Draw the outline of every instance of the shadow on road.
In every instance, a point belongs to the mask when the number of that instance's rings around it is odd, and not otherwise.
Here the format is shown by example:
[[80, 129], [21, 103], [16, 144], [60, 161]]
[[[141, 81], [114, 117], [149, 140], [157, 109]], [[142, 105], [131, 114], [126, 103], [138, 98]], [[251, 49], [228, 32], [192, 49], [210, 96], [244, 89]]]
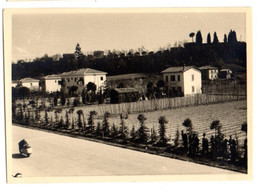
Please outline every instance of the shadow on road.
[[14, 153], [16, 154], [12, 154], [12, 158], [17, 158], [15, 159], [23, 158], [27, 158], [19, 153]]

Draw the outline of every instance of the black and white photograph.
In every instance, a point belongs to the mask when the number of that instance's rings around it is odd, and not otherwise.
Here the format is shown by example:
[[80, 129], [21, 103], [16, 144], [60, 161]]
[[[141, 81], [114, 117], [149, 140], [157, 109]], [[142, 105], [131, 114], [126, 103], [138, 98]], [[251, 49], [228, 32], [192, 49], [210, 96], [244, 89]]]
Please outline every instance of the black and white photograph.
[[5, 61], [4, 67], [5, 81], [7, 173], [8, 183], [51, 182], [55, 178], [68, 182], [80, 177], [86, 181], [98, 181], [98, 177], [105, 181], [112, 177], [117, 181], [141, 181], [145, 176], [155, 181], [155, 175], [166, 180], [197, 179], [219, 178], [221, 180], [244, 180], [252, 177], [252, 136], [251, 77], [252, 64], [250, 59], [251, 51], [251, 8], [186, 8], [180, 9], [156, 8], [152, 9], [8, 9], [4, 11]]

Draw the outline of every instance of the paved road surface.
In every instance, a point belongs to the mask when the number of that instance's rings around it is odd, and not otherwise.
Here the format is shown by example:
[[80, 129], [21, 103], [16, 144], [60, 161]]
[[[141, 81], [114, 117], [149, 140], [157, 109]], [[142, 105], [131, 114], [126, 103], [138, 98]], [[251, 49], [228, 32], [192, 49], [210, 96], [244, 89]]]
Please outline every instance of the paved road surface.
[[[19, 172], [22, 173], [23, 177], [65, 176], [93, 176], [91, 175], [102, 176], [129, 175], [159, 175], [182, 174], [235, 174], [237, 173], [221, 169], [178, 160], [135, 151], [88, 141], [36, 130], [13, 126], [12, 160], [13, 166], [12, 174]], [[33, 154], [28, 158], [20, 158], [18, 151], [18, 142], [24, 137], [33, 148]]]

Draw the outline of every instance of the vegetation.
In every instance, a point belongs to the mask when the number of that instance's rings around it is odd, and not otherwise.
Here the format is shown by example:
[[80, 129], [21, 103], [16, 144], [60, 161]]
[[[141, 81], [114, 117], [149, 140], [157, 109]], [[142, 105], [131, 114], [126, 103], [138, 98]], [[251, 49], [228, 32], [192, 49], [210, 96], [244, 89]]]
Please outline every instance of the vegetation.
[[220, 42], [216, 32], [214, 34], [212, 44], [210, 35], [207, 36], [207, 44], [202, 43], [203, 38], [202, 37], [200, 29], [196, 34], [196, 43], [193, 39], [196, 33], [190, 33], [190, 37], [192, 38], [192, 43], [176, 44], [173, 47], [169, 46], [165, 48], [162, 48], [158, 51], [148, 51], [143, 48], [139, 48], [137, 52], [133, 50], [127, 51], [113, 51], [99, 52], [103, 55], [98, 55], [97, 51], [94, 55], [90, 54], [88, 55], [84, 55], [81, 50], [80, 46], [75, 48], [74, 57], [70, 58], [65, 57], [65, 56], [57, 58], [54, 56], [51, 57], [47, 55], [29, 62], [28, 61], [20, 60], [16, 63], [12, 63], [12, 79], [15, 80], [27, 77], [33, 77], [38, 78], [45, 75], [56, 74], [73, 70], [76, 70], [80, 68], [92, 68], [103, 71], [108, 72], [108, 75], [114, 75], [132, 73], [154, 73], [159, 72], [166, 68], [167, 63], [168, 64], [175, 66], [186, 64], [193, 64], [196, 66], [202, 66], [208, 64], [213, 64], [218, 67], [221, 63], [228, 64], [237, 64], [246, 68], [246, 42], [238, 42], [236, 36], [236, 32], [232, 30], [228, 33], [228, 41]]

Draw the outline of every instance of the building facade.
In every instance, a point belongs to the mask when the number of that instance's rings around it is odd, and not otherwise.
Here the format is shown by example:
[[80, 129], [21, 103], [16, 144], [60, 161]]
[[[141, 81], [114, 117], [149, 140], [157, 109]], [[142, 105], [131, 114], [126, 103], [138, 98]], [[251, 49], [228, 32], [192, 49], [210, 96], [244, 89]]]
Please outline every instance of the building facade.
[[222, 79], [231, 79], [232, 77], [232, 71], [229, 69], [221, 69], [219, 73], [219, 77]]
[[50, 75], [43, 77], [41, 81], [41, 87], [43, 91], [51, 93], [54, 92], [61, 91], [61, 77], [58, 75]]
[[169, 94], [172, 94], [172, 96], [186, 96], [190, 95], [201, 94], [202, 92], [202, 80], [201, 71], [197, 69], [192, 66], [182, 66], [178, 67], [172, 67], [168, 68], [161, 72], [162, 73], [166, 88], [168, 90]]
[[104, 89], [105, 86], [106, 76], [107, 73], [89, 68], [84, 68], [86, 69], [80, 69], [76, 71], [65, 72], [59, 75], [61, 77], [61, 81], [62, 85], [61, 90], [65, 93], [71, 93], [78, 94], [82, 92], [90, 81], [96, 85], [96, 91], [98, 92]]
[[202, 75], [202, 79], [205, 80], [213, 80], [218, 79], [218, 77], [219, 71], [217, 67], [209, 66], [202, 66], [204, 67], [200, 67], [199, 70], [201, 71]]
[[24, 78], [19, 81], [20, 85], [28, 88], [33, 91], [39, 91], [40, 87], [39, 89], [39, 82], [40, 80], [32, 78]]

